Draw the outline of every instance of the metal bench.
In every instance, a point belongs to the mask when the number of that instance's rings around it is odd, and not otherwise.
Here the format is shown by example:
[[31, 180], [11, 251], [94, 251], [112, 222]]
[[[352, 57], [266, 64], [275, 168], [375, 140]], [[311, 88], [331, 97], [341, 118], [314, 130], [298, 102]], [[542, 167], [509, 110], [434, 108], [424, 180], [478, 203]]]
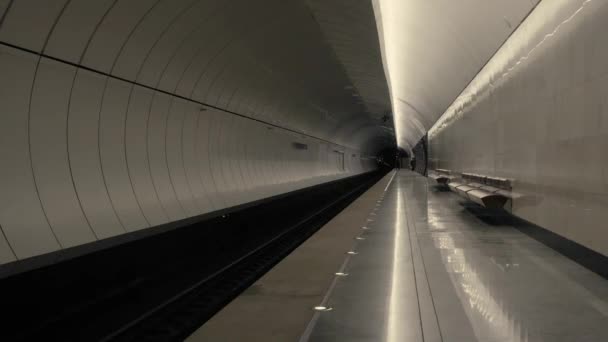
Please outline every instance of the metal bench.
[[505, 204], [515, 195], [511, 192], [511, 180], [505, 178], [501, 178], [482, 175], [469, 173], [462, 173], [460, 180], [449, 182], [448, 187], [460, 196], [471, 201], [487, 208], [498, 209], [504, 208]]
[[450, 174], [450, 170], [440, 169], [434, 169], [436, 170], [431, 170], [431, 172], [429, 172], [428, 177], [435, 180], [439, 185], [447, 185], [454, 177]]

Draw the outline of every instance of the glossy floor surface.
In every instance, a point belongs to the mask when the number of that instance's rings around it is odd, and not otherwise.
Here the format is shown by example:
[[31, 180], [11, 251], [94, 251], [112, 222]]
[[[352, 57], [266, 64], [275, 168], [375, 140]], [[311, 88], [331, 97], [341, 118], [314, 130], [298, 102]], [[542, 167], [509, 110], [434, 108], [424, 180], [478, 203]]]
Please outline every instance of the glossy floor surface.
[[358, 240], [342, 271], [348, 275], [337, 276], [322, 305], [329, 310], [316, 312], [300, 341], [388, 341], [393, 342], [426, 341], [490, 342], [499, 341], [590, 341], [608, 341], [608, 281], [533, 239], [516, 228], [469, 206], [453, 193], [439, 191], [423, 177], [404, 170], [397, 172], [370, 214]]

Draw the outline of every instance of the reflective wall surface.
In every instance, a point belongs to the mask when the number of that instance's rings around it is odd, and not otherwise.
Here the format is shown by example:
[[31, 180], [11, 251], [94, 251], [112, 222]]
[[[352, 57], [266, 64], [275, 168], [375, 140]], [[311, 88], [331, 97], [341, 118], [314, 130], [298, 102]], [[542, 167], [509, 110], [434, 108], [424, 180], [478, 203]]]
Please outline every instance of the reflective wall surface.
[[513, 213], [525, 219], [584, 245], [608, 256], [608, 235], [606, 231], [608, 196], [608, 59], [608, 36], [604, 34], [608, 28], [608, 2], [603, 0], [557, 0], [553, 1], [541, 1], [537, 7], [429, 132], [431, 167], [512, 178], [515, 192], [525, 195], [523, 199], [513, 201]]

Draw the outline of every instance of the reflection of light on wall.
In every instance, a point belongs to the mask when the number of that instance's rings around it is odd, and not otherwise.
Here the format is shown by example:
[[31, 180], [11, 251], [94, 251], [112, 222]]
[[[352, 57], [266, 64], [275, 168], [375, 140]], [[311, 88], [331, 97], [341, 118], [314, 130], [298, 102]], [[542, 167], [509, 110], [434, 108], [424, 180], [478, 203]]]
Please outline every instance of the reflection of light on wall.
[[453, 237], [448, 233], [440, 233], [432, 236], [435, 247], [440, 250], [446, 268], [457, 291], [462, 294], [461, 298], [462, 304], [469, 307], [464, 309], [469, 316], [471, 324], [479, 340], [486, 340], [527, 341], [527, 332], [522, 330], [520, 323], [514, 319], [506, 307], [497, 301], [490, 290], [481, 279], [466, 257], [464, 249], [456, 247]]
[[405, 7], [409, 5], [409, 1], [377, 0], [373, 0], [373, 6], [379, 33], [384, 67], [389, 89], [393, 111], [393, 115], [397, 144], [405, 149], [408, 145], [403, 134], [405, 130], [404, 126], [406, 122], [403, 111], [404, 107], [400, 104], [395, 95], [395, 91], [401, 86], [398, 84], [400, 77], [390, 77], [390, 75], [402, 75], [404, 71], [402, 69], [403, 63], [399, 62], [402, 57], [400, 53], [400, 48], [397, 43], [401, 41], [400, 37], [403, 33], [401, 24], [398, 15], [400, 13], [408, 13]]
[[[572, 5], [567, 1], [549, 1], [541, 2], [538, 6], [505, 43], [460, 95], [450, 106], [429, 131], [429, 139], [433, 138], [446, 128], [464, 116], [468, 109], [474, 106], [494, 88], [499, 85], [514, 71], [548, 40], [556, 35], [562, 26], [573, 20], [592, 0], [585, 0], [578, 9], [558, 24], [549, 32], [544, 34], [540, 31], [546, 28], [546, 22], [554, 15], [558, 14], [562, 7]], [[531, 45], [531, 41], [536, 39], [538, 43]], [[527, 49], [528, 45], [532, 47]]]
[[400, 303], [398, 290], [403, 287], [403, 273], [399, 269], [400, 265], [399, 261], [404, 259], [404, 250], [401, 235], [402, 215], [404, 214], [402, 211], [402, 196], [401, 191], [397, 191], [397, 198], [395, 211], [395, 215], [393, 256], [391, 289], [390, 293], [388, 317], [387, 340], [389, 342], [401, 342], [405, 340], [405, 338], [400, 327], [403, 323], [398, 321], [399, 315], [399, 307]]

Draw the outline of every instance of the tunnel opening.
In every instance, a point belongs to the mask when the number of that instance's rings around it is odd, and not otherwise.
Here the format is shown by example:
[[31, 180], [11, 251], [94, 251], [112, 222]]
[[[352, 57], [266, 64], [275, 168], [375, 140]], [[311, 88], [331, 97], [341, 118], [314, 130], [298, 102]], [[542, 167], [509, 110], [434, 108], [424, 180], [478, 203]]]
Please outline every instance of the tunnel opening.
[[377, 154], [376, 159], [379, 167], [385, 170], [391, 170], [398, 166], [398, 149], [394, 147], [389, 147], [391, 148], [386, 148], [382, 150]]

